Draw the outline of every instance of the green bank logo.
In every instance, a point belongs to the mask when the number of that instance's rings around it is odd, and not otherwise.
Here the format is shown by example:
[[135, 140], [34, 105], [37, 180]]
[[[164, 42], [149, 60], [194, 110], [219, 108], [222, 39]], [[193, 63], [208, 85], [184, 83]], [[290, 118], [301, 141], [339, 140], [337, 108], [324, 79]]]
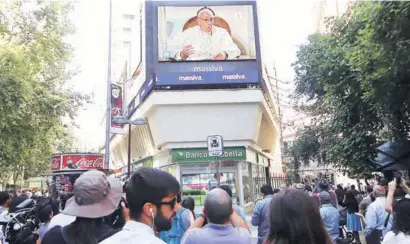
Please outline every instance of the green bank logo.
[[[183, 152], [177, 152], [178, 158], [183, 159], [202, 159], [210, 157], [212, 157], [208, 155], [208, 152], [192, 152], [187, 151]], [[243, 152], [239, 151], [234, 151], [226, 152], [226, 150], [220, 158], [235, 157], [243, 157]]]
[[[173, 149], [172, 154], [172, 162], [206, 162], [215, 161], [216, 157], [214, 156], [209, 156], [207, 148], [202, 148], [198, 149]], [[225, 148], [223, 155], [219, 157], [222, 160], [246, 160], [246, 149], [241, 147], [237, 147], [233, 148]]]

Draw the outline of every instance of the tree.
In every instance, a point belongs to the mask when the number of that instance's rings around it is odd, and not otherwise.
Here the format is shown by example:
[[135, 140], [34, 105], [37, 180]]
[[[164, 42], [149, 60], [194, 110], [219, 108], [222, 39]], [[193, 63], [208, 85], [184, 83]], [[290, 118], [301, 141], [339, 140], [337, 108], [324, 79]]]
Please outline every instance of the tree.
[[65, 86], [66, 82], [74, 73], [66, 69], [66, 65], [70, 60], [72, 53], [72, 48], [66, 41], [66, 36], [72, 34], [74, 30], [68, 19], [68, 15], [72, 8], [69, 1], [38, 1], [34, 4], [32, 2], [0, 0], [0, 136], [0, 167], [2, 174], [11, 174], [14, 183], [22, 176], [33, 176], [48, 170], [50, 154], [57, 150], [61, 141], [65, 141], [69, 138], [64, 121], [72, 121], [76, 115], [76, 111], [87, 100], [87, 96], [72, 91]]
[[[305, 134], [314, 131], [321, 142], [309, 156], [314, 157], [318, 152], [322, 152], [324, 161], [332, 164], [353, 176], [368, 176], [375, 168], [371, 162], [375, 157], [377, 146], [386, 140], [400, 141], [408, 138], [410, 130], [410, 88], [410, 36], [408, 31], [410, 27], [410, 2], [385, 2], [357, 1], [343, 17], [328, 19], [329, 32], [322, 34], [318, 33], [310, 36], [307, 44], [301, 46], [297, 53], [297, 61], [293, 64], [296, 75], [296, 86], [294, 97], [299, 104], [304, 104], [299, 109], [314, 119], [310, 130], [300, 134], [295, 145], [304, 138]], [[304, 152], [305, 148], [301, 149], [295, 148], [294, 152], [298, 155]]]

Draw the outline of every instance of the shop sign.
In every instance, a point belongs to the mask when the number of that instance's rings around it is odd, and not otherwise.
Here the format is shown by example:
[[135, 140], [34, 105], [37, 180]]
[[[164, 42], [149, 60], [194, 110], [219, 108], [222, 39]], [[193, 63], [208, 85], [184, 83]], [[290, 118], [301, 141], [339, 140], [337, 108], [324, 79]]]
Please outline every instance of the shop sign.
[[52, 171], [57, 170], [83, 170], [100, 169], [104, 169], [104, 154], [77, 154], [58, 154], [52, 155], [51, 162], [51, 167], [50, 167]]
[[[187, 148], [185, 149], [172, 149], [172, 162], [177, 163], [200, 162], [210, 162], [215, 161], [216, 157], [212, 156], [209, 156], [207, 148]], [[222, 156], [219, 157], [219, 160], [224, 161], [232, 160], [233, 161], [246, 161], [246, 149], [243, 147], [225, 147]]]

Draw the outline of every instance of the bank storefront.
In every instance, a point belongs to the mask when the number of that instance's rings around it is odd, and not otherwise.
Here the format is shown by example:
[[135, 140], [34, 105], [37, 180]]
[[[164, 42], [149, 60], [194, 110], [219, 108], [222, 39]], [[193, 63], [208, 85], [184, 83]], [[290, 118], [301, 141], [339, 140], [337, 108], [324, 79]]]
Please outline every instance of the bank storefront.
[[[171, 164], [160, 168], [169, 172], [175, 176], [180, 181], [183, 191], [184, 196], [188, 195], [194, 198], [196, 206], [203, 206], [206, 193], [217, 184], [216, 178], [217, 168], [220, 163], [220, 178], [221, 184], [225, 184], [231, 187], [233, 195], [233, 202], [243, 205], [255, 202], [255, 200], [261, 197], [260, 193], [261, 181], [254, 181], [253, 178], [261, 178], [266, 177], [266, 170], [268, 170], [268, 159], [244, 147], [228, 147], [224, 149], [224, 156], [218, 157], [209, 156], [206, 148], [193, 148], [171, 149]], [[258, 160], [258, 158], [263, 158], [263, 160]]]

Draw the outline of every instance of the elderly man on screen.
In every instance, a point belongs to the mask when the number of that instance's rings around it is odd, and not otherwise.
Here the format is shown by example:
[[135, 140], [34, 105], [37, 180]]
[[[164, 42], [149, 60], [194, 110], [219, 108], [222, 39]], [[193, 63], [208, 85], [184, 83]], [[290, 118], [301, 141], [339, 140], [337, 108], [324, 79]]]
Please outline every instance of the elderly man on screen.
[[175, 41], [175, 43], [168, 46], [169, 51], [175, 53], [174, 58], [177, 60], [223, 60], [236, 58], [240, 55], [240, 51], [237, 45], [233, 41], [229, 33], [223, 28], [213, 25], [215, 14], [213, 10], [207, 7], [202, 7], [197, 13], [197, 18], [198, 26], [189, 28], [182, 33]]

